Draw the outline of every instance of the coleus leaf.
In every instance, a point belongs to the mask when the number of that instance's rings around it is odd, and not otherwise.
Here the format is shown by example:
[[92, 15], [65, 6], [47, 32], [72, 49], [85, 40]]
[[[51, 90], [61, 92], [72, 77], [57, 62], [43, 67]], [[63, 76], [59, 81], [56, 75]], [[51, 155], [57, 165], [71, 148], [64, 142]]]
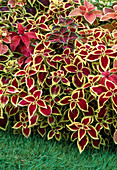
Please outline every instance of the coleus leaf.
[[4, 64], [0, 63], [0, 71], [3, 70], [4, 70], [5, 66]]
[[62, 137], [60, 132], [58, 130], [58, 133], [55, 133], [55, 139], [59, 141], [61, 140], [61, 136]]
[[65, 69], [69, 72], [72, 73], [76, 73], [77, 69], [78, 68], [74, 65], [67, 65], [66, 67], [65, 65]]
[[104, 122], [103, 124], [104, 130], [109, 130], [109, 125], [108, 124]]
[[60, 42], [60, 36], [56, 35], [53, 34], [52, 36], [51, 34], [47, 41], [48, 43], [48, 41], [51, 42]]
[[35, 48], [35, 52], [40, 51], [45, 49], [45, 45], [44, 47], [43, 42], [41, 42], [38, 44], [37, 45]]
[[36, 114], [34, 114], [29, 120], [29, 126], [27, 127], [31, 127], [37, 124], [38, 118], [39, 116]]
[[78, 130], [78, 139], [79, 141], [83, 139], [82, 138], [86, 135], [86, 130], [85, 130], [81, 128]]
[[91, 142], [93, 147], [97, 149], [99, 149], [101, 141], [100, 138], [98, 139], [92, 139]]
[[20, 106], [26, 106], [30, 104], [31, 103], [27, 101], [23, 99], [24, 100], [22, 100], [17, 104]]
[[1, 105], [3, 109], [8, 102], [9, 100], [9, 97], [7, 96], [1, 96]]
[[36, 71], [38, 70], [30, 69], [28, 73], [30, 77], [31, 76], [34, 75], [38, 72]]
[[24, 121], [22, 124], [24, 129], [25, 127], [26, 129], [27, 125]]
[[73, 111], [69, 110], [68, 115], [69, 119], [71, 122], [75, 122], [75, 119], [78, 117], [79, 113], [78, 109], [74, 109], [72, 110]]
[[79, 8], [76, 8], [72, 10], [69, 14], [69, 16], [82, 16], [82, 14]]
[[55, 119], [53, 116], [49, 116], [48, 118], [48, 122], [50, 126], [54, 123]]
[[[46, 128], [48, 126], [48, 122], [47, 121], [44, 121], [40, 123], [40, 128]], [[39, 120], [43, 120], [43, 117], [39, 118]], [[42, 118], [42, 119], [41, 118]]]
[[99, 108], [103, 107], [106, 102], [108, 101], [109, 97], [105, 97], [105, 94], [103, 93], [99, 96], [98, 101], [98, 108]]
[[60, 109], [57, 107], [53, 106], [52, 109], [52, 114], [55, 115], [61, 115]]
[[63, 60], [62, 56], [60, 55], [54, 55], [51, 60], [55, 62], [59, 62]]
[[24, 128], [23, 126], [22, 131], [23, 135], [27, 138], [30, 136], [31, 132], [31, 128], [26, 127]]
[[106, 55], [102, 56], [101, 55], [100, 61], [100, 65], [105, 72], [108, 68], [110, 64], [110, 61], [108, 56]]
[[69, 125], [65, 125], [72, 131], [76, 131], [83, 126], [82, 125], [82, 124], [78, 122], [74, 122]]
[[26, 80], [26, 84], [29, 90], [33, 88], [34, 86], [34, 79], [30, 77], [27, 77]]
[[13, 52], [14, 52], [16, 48], [19, 44], [21, 39], [19, 35], [15, 35], [11, 40], [10, 47]]
[[31, 32], [26, 32], [25, 35], [26, 35], [30, 38], [28, 39], [37, 39], [36, 33], [34, 32], [33, 32], [29, 31]]
[[69, 96], [65, 96], [67, 97], [63, 97], [59, 102], [59, 104], [64, 105], [69, 104], [71, 99], [71, 97]]
[[88, 112], [83, 112], [84, 116], [94, 116], [94, 111], [93, 107], [89, 106], [88, 108]]
[[16, 108], [18, 103], [19, 97], [20, 96], [15, 95], [14, 94], [11, 98], [11, 102]]
[[3, 113], [3, 117], [1, 118], [0, 119], [0, 129], [5, 130], [6, 130], [7, 126], [8, 126], [9, 120], [8, 115]]
[[105, 86], [104, 85], [100, 85], [100, 84], [96, 86], [92, 86], [90, 89], [95, 93], [97, 94], [95, 95], [99, 95], [98, 96], [104, 92], [108, 91], [107, 90]]
[[70, 103], [70, 110], [72, 111], [76, 106], [76, 102], [72, 101]]
[[50, 116], [52, 112], [52, 108], [48, 105], [47, 104], [47, 108], [45, 108], [39, 107], [39, 112], [44, 116]]
[[22, 126], [22, 122], [18, 122], [11, 128], [18, 129]]
[[17, 115], [15, 114], [19, 111], [19, 107], [14, 106], [9, 104], [9, 106], [8, 104], [5, 108], [5, 112], [10, 116]]
[[28, 112], [29, 118], [33, 116], [36, 111], [37, 107], [37, 105], [32, 103], [28, 106]]
[[43, 60], [43, 57], [41, 55], [37, 54], [33, 57], [33, 60], [35, 67], [36, 65], [40, 65]]
[[42, 30], [50, 31], [49, 27], [48, 26], [48, 25], [41, 23], [43, 24], [39, 24], [39, 28], [44, 29]]
[[47, 135], [48, 140], [52, 139], [54, 137], [55, 133], [53, 130], [50, 130]]
[[96, 16], [92, 11], [91, 13], [87, 12], [84, 14], [84, 17], [86, 20], [87, 21], [91, 24], [95, 21], [96, 17]]
[[89, 139], [87, 135], [86, 135], [80, 140], [81, 141], [77, 140], [77, 145], [80, 153], [82, 153], [85, 148], [87, 145], [89, 141]]
[[15, 93], [19, 92], [19, 89], [18, 91], [16, 87], [11, 85], [10, 87], [9, 85], [6, 91], [6, 92], [11, 93]]
[[77, 88], [82, 87], [85, 81], [84, 77], [83, 76], [82, 80], [77, 77], [79, 76], [75, 75], [72, 77], [72, 82], [75, 87]]
[[24, 34], [25, 29], [19, 22], [18, 24], [18, 33], [22, 35]]
[[[10, 58], [7, 56], [1, 56], [0, 58], [0, 62], [5, 62]], [[2, 45], [2, 47], [3, 47], [3, 46]]]
[[40, 134], [43, 138], [46, 133], [46, 128], [41, 128], [39, 125], [37, 129], [37, 130], [39, 134]]
[[97, 139], [98, 139], [98, 134], [96, 129], [91, 125], [89, 125], [90, 130], [87, 130], [88, 134], [92, 137], [90, 138]]
[[73, 100], [77, 100], [79, 97], [79, 92], [73, 92], [71, 97], [72, 97]]
[[92, 123], [93, 123], [93, 118], [89, 116], [86, 116], [82, 118], [81, 123], [84, 125], [88, 125]]
[[61, 80], [62, 83], [66, 85], [70, 86], [70, 82], [67, 78], [63, 77]]
[[91, 62], [99, 60], [100, 56], [100, 54], [97, 54], [89, 53], [87, 57], [85, 58], [86, 60]]
[[48, 58], [47, 62], [48, 64], [56, 69], [58, 68], [58, 63], [57, 62], [49, 61], [52, 60]]
[[106, 80], [105, 84], [108, 90], [111, 90], [116, 88], [116, 86], [113, 82], [106, 79]]
[[38, 81], [39, 85], [43, 85], [44, 81], [45, 81], [48, 74], [47, 72], [39, 72], [37, 76], [38, 76]]
[[29, 95], [29, 96], [24, 97], [24, 100], [30, 103], [35, 101], [35, 97], [33, 95]]
[[52, 85], [50, 88], [50, 93], [52, 97], [53, 95], [53, 98], [59, 94], [60, 90], [60, 86], [58, 85]]
[[29, 37], [25, 34], [21, 36], [21, 39], [26, 46], [28, 49], [29, 47], [30, 41]]
[[71, 141], [75, 141], [78, 137], [78, 131], [76, 131], [72, 133], [71, 137]]
[[8, 46], [1, 43], [0, 44], [0, 53], [1, 55], [6, 53], [8, 50]]
[[26, 71], [24, 70], [20, 70], [16, 72], [14, 76], [22, 76], [26, 74]]
[[15, 86], [17, 89], [19, 87], [18, 80], [19, 79], [15, 78], [12, 80], [12, 86]]
[[107, 110], [106, 106], [104, 106], [100, 109], [99, 110], [98, 115], [97, 113], [98, 118], [104, 118], [107, 113], [108, 110]]
[[38, 106], [43, 107], [41, 108], [46, 108], [47, 110], [47, 106], [44, 100], [39, 99], [37, 102]]
[[77, 102], [78, 107], [82, 110], [87, 112], [88, 110], [88, 104], [86, 100], [82, 98], [79, 98]]
[[42, 94], [42, 90], [35, 90], [33, 94], [33, 95], [35, 99], [40, 99]]

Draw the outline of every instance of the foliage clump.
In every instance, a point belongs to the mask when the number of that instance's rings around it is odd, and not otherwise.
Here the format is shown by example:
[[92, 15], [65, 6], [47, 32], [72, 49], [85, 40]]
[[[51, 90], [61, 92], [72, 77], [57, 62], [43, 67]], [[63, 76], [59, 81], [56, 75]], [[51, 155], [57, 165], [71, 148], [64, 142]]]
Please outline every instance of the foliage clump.
[[22, 0], [18, 1], [10, 0], [7, 2], [2, 0], [0, 9], [1, 13], [0, 22], [0, 128], [6, 131], [9, 123], [16, 133], [22, 133], [27, 139], [30, 134], [37, 131], [43, 137], [46, 133], [48, 139], [54, 138], [59, 141], [62, 137], [66, 139], [70, 139], [77, 142], [80, 153], [84, 150], [87, 145], [91, 145], [95, 148], [99, 149], [101, 145], [107, 145], [112, 140], [117, 145], [117, 29], [117, 6], [115, 3], [111, 8], [104, 7], [103, 11], [98, 9], [92, 4], [86, 0], [83, 3], [79, 0], [34, 0], [30, 1]]

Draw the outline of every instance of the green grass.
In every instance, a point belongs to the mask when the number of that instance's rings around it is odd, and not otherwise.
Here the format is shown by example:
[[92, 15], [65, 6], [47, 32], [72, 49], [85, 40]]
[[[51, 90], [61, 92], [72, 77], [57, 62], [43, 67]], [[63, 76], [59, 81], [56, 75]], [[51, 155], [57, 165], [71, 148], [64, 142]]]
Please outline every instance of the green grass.
[[41, 169], [48, 170], [79, 170], [77, 169], [84, 170], [112, 170], [110, 169], [116, 170], [117, 168], [117, 157], [116, 153], [117, 149], [116, 147], [112, 147], [110, 150], [106, 150], [103, 148], [99, 149], [101, 150], [84, 149], [86, 150], [81, 154], [80, 155], [76, 144], [77, 143], [71, 143], [70, 141], [66, 141], [62, 140], [58, 142], [54, 139], [53, 139], [49, 141], [45, 138], [47, 137], [41, 138], [39, 134], [33, 135], [28, 138], [30, 139], [26, 139], [24, 136], [17, 134], [19, 135], [15, 135], [9, 130], [5, 132], [1, 130], [0, 131], [0, 170], [5, 170], [3, 169], [10, 170], [18, 169], [35, 170], [43, 170]]

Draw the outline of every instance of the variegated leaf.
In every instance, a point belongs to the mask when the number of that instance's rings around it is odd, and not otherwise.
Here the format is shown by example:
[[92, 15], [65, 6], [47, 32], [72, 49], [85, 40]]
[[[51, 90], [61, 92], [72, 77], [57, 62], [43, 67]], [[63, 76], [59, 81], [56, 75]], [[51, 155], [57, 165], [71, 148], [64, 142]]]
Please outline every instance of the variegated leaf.
[[22, 131], [23, 135], [27, 138], [30, 136], [31, 132], [31, 128], [26, 127], [24, 128], [23, 126]]
[[88, 136], [86, 135], [80, 140], [81, 141], [77, 140], [77, 144], [80, 154], [81, 154], [87, 145], [89, 141]]

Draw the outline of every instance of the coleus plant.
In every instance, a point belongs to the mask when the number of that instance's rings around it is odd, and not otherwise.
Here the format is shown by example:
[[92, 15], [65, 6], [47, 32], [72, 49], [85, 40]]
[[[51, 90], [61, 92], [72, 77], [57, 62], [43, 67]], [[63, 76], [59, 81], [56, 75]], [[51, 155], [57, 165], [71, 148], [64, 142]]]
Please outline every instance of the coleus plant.
[[97, 8], [92, 5], [94, 4], [92, 4], [86, 0], [84, 0], [84, 4], [82, 7], [82, 5], [77, 8], [73, 9], [69, 14], [69, 16], [84, 16], [85, 20], [91, 24], [95, 21], [96, 17], [101, 17], [102, 15], [102, 11], [98, 10], [93, 10]]
[[112, 18], [113, 19], [117, 19], [117, 5], [115, 5], [114, 4], [113, 9], [105, 7], [103, 10], [104, 12], [104, 16], [101, 17], [101, 21], [105, 21], [111, 19]]
[[[7, 2], [3, 2], [7, 5], [0, 8], [1, 13], [0, 28], [0, 115], [0, 127], [2, 130], [6, 130], [10, 121], [15, 133], [22, 133], [27, 139], [35, 130], [43, 137], [47, 134], [48, 141], [54, 137], [56, 140], [60, 141], [62, 137], [69, 139], [73, 142], [77, 140], [77, 145], [81, 154], [88, 144], [99, 150], [100, 145], [106, 145], [106, 143], [112, 140], [117, 144], [117, 57], [117, 33], [113, 27], [116, 26], [116, 5], [113, 6], [113, 9], [105, 8], [103, 12], [97, 9], [89, 1], [85, 0], [83, 6], [79, 0], [70, 0], [66, 1], [62, 0], [54, 0], [26, 1], [22, 0], [17, 2], [11, 0]], [[110, 30], [108, 24], [113, 24]], [[38, 3], [42, 4], [38, 10]], [[105, 21], [107, 25], [104, 27], [103, 21]], [[113, 19], [112, 23], [109, 19]], [[82, 19], [84, 15], [85, 20]]]

